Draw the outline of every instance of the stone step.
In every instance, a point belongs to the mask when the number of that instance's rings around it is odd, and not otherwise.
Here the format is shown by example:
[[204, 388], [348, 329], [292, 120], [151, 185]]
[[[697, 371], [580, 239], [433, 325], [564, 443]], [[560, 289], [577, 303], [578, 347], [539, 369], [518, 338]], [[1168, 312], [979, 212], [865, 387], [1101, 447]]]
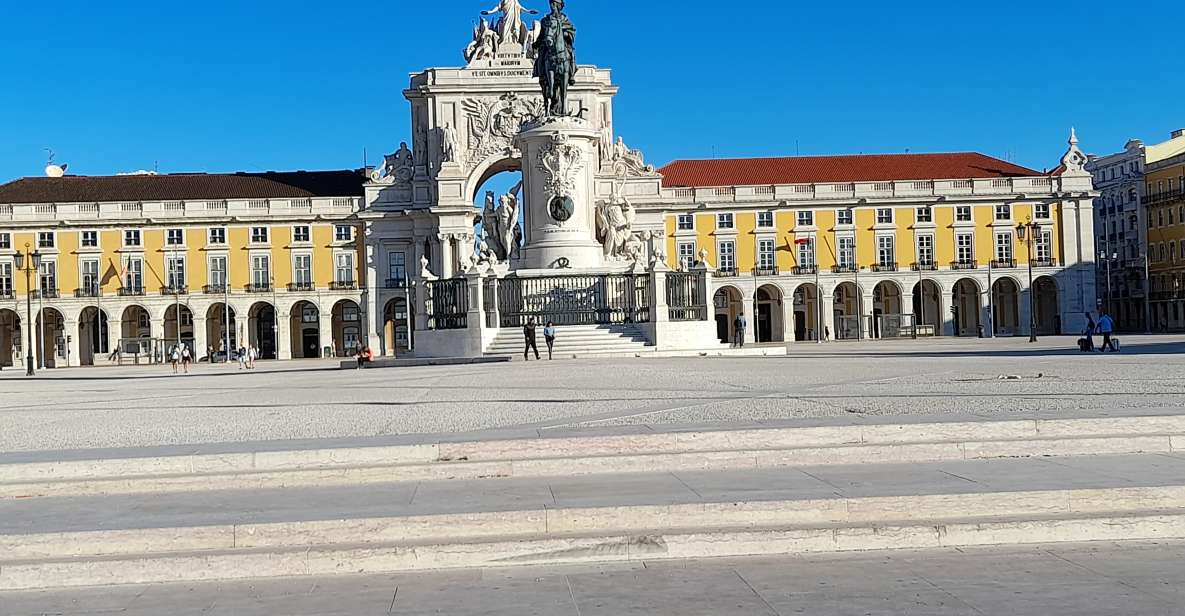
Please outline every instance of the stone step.
[[1085, 541], [1185, 539], [1185, 459], [1164, 455], [1077, 458], [1065, 463], [1041, 459], [819, 468], [761, 474], [742, 472], [607, 477], [595, 482], [568, 479], [552, 482], [487, 482], [469, 485], [424, 483], [416, 489], [388, 486], [346, 492], [330, 490], [218, 493], [135, 499], [54, 499], [8, 505], [0, 522], [0, 590], [366, 572], [376, 573], [432, 569], [685, 558]]
[[448, 479], [537, 477], [700, 470], [762, 469], [820, 465], [967, 460], [1018, 457], [1140, 453], [1172, 453], [1185, 451], [1185, 415], [1153, 415], [1130, 417], [830, 425], [807, 427], [624, 433], [608, 435], [388, 445], [298, 449], [259, 448], [203, 453], [198, 446], [193, 454], [131, 457], [100, 457], [43, 461], [11, 461], [0, 464], [0, 500], [55, 496], [201, 491], [207, 489], [262, 489], [274, 487], [368, 484]]

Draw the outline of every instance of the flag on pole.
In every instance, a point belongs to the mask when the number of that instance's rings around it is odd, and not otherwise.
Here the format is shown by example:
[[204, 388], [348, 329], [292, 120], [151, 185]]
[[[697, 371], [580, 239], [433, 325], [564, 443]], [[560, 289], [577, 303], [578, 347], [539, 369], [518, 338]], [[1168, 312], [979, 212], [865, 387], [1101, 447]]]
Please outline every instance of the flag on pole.
[[808, 245], [812, 242], [810, 238], [799, 238], [794, 241], [795, 246], [796, 245]]

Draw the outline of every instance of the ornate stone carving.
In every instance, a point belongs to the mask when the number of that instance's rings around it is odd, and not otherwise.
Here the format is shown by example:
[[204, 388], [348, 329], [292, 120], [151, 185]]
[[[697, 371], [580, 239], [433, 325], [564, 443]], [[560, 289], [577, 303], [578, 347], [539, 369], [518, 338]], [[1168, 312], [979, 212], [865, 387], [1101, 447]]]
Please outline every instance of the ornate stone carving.
[[541, 149], [538, 155], [537, 169], [544, 173], [544, 191], [548, 195], [549, 209], [553, 218], [561, 224], [571, 217], [572, 211], [575, 207], [573, 200], [577, 192], [577, 174], [584, 168], [585, 160], [583, 149], [570, 141], [565, 133], [557, 133], [552, 138], [551, 143]]
[[654, 167], [645, 163], [641, 150], [634, 150], [627, 147], [622, 138], [619, 137], [609, 150], [609, 166], [621, 177], [628, 175], [635, 175], [652, 176], [657, 174]]
[[1076, 132], [1072, 127], [1069, 142], [1069, 149], [1063, 157], [1062, 162], [1067, 173], [1079, 174], [1090, 173], [1085, 170], [1085, 166], [1088, 161], [1087, 156], [1083, 153], [1079, 147], [1079, 141], [1076, 135]]
[[636, 211], [629, 200], [622, 193], [623, 182], [615, 184], [612, 197], [597, 208], [597, 238], [603, 244], [605, 260], [623, 260], [635, 262], [641, 258], [644, 248], [643, 242], [633, 233], [633, 226], [636, 216]]
[[520, 207], [519, 193], [522, 187], [521, 181], [511, 191], [497, 199], [497, 205], [495, 205], [495, 193], [487, 190], [483, 212], [480, 218], [482, 226], [482, 244], [485, 249], [479, 248], [479, 252], [487, 258], [492, 255], [496, 262], [506, 262], [513, 258], [520, 244], [523, 233], [518, 214]]
[[469, 43], [463, 53], [466, 62], [471, 64], [476, 61], [493, 59], [496, 54], [498, 43], [498, 34], [483, 17], [474, 29], [473, 40]]
[[398, 151], [384, 157], [384, 164], [372, 172], [371, 180], [377, 183], [404, 185], [409, 185], [414, 175], [414, 158], [406, 142], [402, 142]]
[[462, 102], [462, 107], [466, 112], [469, 122], [470, 150], [464, 158], [470, 166], [496, 154], [511, 157], [521, 157], [521, 153], [514, 147], [513, 140], [525, 124], [541, 117], [543, 110], [542, 98], [521, 98], [514, 93], [508, 93], [496, 99], [468, 99]]

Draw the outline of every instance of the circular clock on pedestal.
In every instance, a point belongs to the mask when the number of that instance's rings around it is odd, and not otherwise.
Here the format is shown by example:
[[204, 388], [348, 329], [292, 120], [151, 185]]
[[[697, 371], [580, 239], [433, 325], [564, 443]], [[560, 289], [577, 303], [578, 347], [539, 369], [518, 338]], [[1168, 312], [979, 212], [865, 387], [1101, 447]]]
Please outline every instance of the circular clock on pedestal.
[[567, 196], [556, 196], [551, 199], [548, 207], [550, 216], [558, 222], [565, 222], [572, 218], [575, 210], [575, 204], [572, 198]]

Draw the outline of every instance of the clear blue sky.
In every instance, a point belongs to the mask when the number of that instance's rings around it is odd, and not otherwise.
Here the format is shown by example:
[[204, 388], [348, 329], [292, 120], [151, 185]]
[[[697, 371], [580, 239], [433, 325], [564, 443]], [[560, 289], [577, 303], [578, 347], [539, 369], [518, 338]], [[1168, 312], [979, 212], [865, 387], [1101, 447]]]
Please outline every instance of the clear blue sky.
[[[578, 27], [578, 61], [612, 68], [621, 92], [616, 102], [617, 131], [655, 163], [689, 157], [977, 150], [1042, 169], [1057, 164], [1071, 124], [1077, 127], [1087, 152], [1118, 151], [1129, 136], [1158, 141], [1185, 124], [1185, 44], [1178, 29], [1185, 20], [1185, 2], [1160, 0], [1129, 5], [1095, 2], [827, 2], [683, 0], [568, 0], [568, 11]], [[159, 168], [161, 172], [357, 168], [365, 147], [372, 163], [408, 137], [408, 107], [401, 94], [410, 73], [425, 67], [459, 65], [473, 19], [496, 0], [245, 1], [14, 0], [6, 3], [0, 47], [0, 181], [42, 173], [48, 146], [79, 175]], [[529, 7], [545, 10], [544, 0], [524, 0]]]

